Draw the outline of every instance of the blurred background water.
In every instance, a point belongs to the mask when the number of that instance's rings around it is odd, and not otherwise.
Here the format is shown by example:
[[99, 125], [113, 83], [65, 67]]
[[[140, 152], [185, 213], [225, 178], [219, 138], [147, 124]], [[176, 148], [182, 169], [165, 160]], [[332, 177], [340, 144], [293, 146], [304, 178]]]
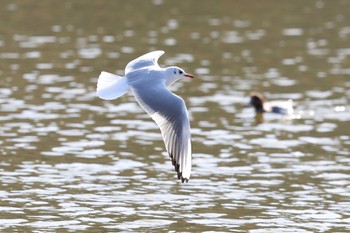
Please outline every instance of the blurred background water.
[[[37, 1], [3, 0], [0, 14], [0, 232], [74, 232], [78, 231], [101, 232], [127, 231], [236, 232], [350, 232], [350, 159], [349, 155], [350, 85], [350, 2], [345, 0], [325, 1], [213, 1], [209, 0], [177, 1], [155, 0], [136, 1], [106, 0], [102, 1], [64, 0]], [[166, 54], [159, 61], [161, 66], [176, 65], [197, 76], [195, 80], [177, 82], [171, 89], [185, 100], [190, 114], [193, 144], [193, 175], [188, 185], [178, 182], [163, 144], [158, 127], [141, 109], [130, 94], [114, 101], [104, 101], [96, 97], [95, 92], [98, 74], [103, 70], [123, 75], [125, 65], [133, 58], [156, 49], [166, 50]], [[260, 92], [269, 100], [293, 99], [298, 105], [293, 116], [283, 117], [265, 114], [264, 119], [256, 120], [253, 108], [245, 106], [252, 91]]]

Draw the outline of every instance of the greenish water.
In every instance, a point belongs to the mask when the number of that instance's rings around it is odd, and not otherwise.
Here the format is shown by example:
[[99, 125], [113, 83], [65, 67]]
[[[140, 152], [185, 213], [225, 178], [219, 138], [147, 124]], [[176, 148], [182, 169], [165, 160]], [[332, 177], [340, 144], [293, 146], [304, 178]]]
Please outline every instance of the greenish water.
[[[349, 132], [350, 110], [350, 46], [349, 1], [159, 1], [96, 1], [62, 0], [40, 1], [27, 0], [23, 1], [3, 1], [0, 15], [0, 232], [114, 232], [118, 231], [195, 232], [346, 232], [350, 231], [349, 196], [350, 191], [349, 158], [350, 138]], [[176, 83], [171, 89], [185, 100], [190, 114], [193, 145], [193, 173], [188, 185], [178, 182], [165, 149], [157, 126], [137, 104], [130, 94], [112, 102], [98, 99], [95, 94], [97, 78], [102, 69], [123, 75], [125, 65], [133, 58], [157, 48], [167, 52], [159, 61], [161, 66], [176, 65], [195, 75], [198, 79]], [[256, 119], [253, 109], [245, 106], [251, 91], [261, 92], [269, 100], [293, 99], [297, 104], [294, 115], [283, 117], [265, 114], [264, 119]]]

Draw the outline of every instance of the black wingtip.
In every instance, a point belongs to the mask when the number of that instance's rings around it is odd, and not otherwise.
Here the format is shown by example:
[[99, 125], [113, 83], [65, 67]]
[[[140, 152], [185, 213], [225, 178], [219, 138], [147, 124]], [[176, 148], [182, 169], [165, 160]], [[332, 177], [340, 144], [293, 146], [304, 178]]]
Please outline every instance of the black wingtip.
[[182, 183], [188, 183], [189, 179], [188, 178], [184, 178], [182, 175], [182, 172], [178, 171], [180, 170], [180, 164], [177, 163], [173, 157], [172, 154], [169, 154], [171, 160], [175, 170], [177, 172], [177, 176], [179, 180], [181, 180]]
[[179, 173], [179, 171], [180, 165], [178, 164], [176, 164], [174, 165], [175, 171]]
[[181, 177], [181, 182], [184, 183], [188, 183], [189, 179]]
[[188, 183], [189, 179], [187, 178], [185, 178], [183, 177], [181, 172], [176, 173], [178, 174], [178, 179], [181, 180], [182, 183]]

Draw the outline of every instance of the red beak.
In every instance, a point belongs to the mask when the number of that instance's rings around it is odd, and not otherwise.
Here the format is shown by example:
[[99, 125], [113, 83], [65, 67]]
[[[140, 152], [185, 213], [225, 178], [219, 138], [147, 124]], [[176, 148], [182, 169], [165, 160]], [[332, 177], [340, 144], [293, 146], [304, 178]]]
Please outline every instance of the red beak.
[[189, 74], [187, 73], [183, 76], [190, 78], [196, 78], [191, 74]]

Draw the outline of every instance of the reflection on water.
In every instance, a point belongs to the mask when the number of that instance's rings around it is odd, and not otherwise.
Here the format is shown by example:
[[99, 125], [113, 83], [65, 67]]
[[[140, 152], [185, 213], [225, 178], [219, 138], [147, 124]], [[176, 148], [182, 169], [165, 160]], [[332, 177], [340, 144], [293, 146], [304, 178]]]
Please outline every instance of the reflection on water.
[[[350, 187], [349, 156], [350, 85], [348, 64], [350, 51], [348, 45], [350, 34], [348, 1], [339, 1], [335, 4], [325, 1], [262, 2], [258, 4], [226, 1], [219, 2], [203, 1], [179, 2], [163, 1], [55, 1], [49, 3], [29, 1], [5, 1], [0, 13], [2, 32], [0, 36], [0, 227], [1, 231], [67, 232], [140, 231], [157, 230], [180, 231], [292, 232], [348, 232], [350, 224], [348, 212]], [[97, 76], [102, 69], [122, 75], [125, 64], [132, 58], [154, 49], [164, 49], [168, 54], [159, 62], [164, 65], [178, 65], [200, 77], [193, 82], [181, 82], [174, 85], [173, 90], [185, 99], [190, 113], [193, 139], [193, 177], [189, 183], [184, 185], [177, 182], [160, 136], [159, 129], [139, 107], [131, 95], [124, 96], [122, 101], [102, 101], [95, 96]], [[292, 116], [284, 117], [268, 114], [257, 120], [253, 109], [245, 106], [251, 91], [261, 92], [270, 100], [292, 99], [298, 104]]]

